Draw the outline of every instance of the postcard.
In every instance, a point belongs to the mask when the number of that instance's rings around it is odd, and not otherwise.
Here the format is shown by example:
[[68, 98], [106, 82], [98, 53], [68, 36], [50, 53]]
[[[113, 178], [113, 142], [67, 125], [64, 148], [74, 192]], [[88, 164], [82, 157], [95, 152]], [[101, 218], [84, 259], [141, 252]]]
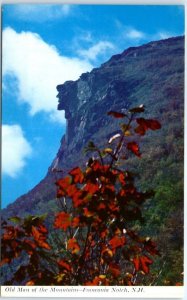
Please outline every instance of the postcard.
[[184, 50], [184, 30], [185, 5], [128, 5], [124, 3], [113, 4], [21, 3], [4, 4], [2, 9], [2, 181], [1, 268], [2, 272], [1, 289], [3, 297], [75, 297], [125, 298], [182, 298], [184, 291]]

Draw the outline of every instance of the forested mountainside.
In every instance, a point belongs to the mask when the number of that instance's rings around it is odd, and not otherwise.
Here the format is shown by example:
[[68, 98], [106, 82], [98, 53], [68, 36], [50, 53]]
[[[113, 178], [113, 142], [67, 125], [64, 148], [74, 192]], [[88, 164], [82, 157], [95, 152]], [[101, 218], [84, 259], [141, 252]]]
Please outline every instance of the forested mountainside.
[[4, 210], [6, 216], [47, 213], [51, 214], [58, 209], [56, 202], [56, 191], [55, 180], [63, 173], [56, 173], [53, 169], [62, 170], [65, 174], [72, 168], [85, 163], [86, 157], [83, 152], [84, 148], [90, 140], [99, 146], [104, 145], [107, 141], [117, 130], [119, 121], [109, 117], [106, 113], [110, 110], [124, 112], [129, 108], [144, 104], [146, 108], [145, 116], [157, 119], [162, 124], [162, 128], [157, 132], [151, 132], [139, 141], [143, 155], [141, 159], [130, 157], [125, 163], [124, 167], [128, 166], [131, 171], [138, 174], [137, 181], [142, 190], [152, 189], [156, 192], [154, 198], [150, 201], [145, 203], [144, 210], [145, 223], [140, 231], [155, 238], [160, 249], [161, 257], [156, 261], [155, 270], [159, 267], [160, 271], [156, 284], [172, 285], [178, 279], [180, 282], [183, 269], [183, 187], [184, 157], [183, 153], [184, 133], [184, 37], [177, 37], [151, 43], [138, 47], [132, 47], [119, 54], [115, 55], [99, 68], [94, 69], [89, 73], [82, 74], [77, 81], [70, 81], [57, 86], [59, 102], [58, 109], [65, 110], [65, 115], [67, 122], [66, 134], [62, 137], [60, 147], [54, 160], [49, 168], [46, 176], [39, 184], [26, 194], [22, 196]]

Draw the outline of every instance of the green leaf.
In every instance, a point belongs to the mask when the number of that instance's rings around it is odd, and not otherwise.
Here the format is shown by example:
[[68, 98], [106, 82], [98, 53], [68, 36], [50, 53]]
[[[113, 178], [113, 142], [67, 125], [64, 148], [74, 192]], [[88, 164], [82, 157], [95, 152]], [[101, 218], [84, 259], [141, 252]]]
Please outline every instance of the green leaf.
[[90, 151], [94, 151], [98, 150], [98, 149], [94, 143], [92, 142], [94, 141], [90, 141], [86, 147], [85, 146], [84, 151], [85, 153]]
[[37, 217], [42, 221], [44, 221], [46, 218], [48, 214], [46, 213]]
[[129, 125], [124, 123], [125, 124], [121, 124], [120, 126], [122, 130], [122, 132], [123, 132], [125, 136], [131, 136], [131, 132], [129, 131], [130, 127]]
[[16, 216], [9, 218], [9, 221], [16, 223], [16, 224], [21, 222], [21, 218], [20, 218]]
[[27, 226], [25, 227], [29, 226], [29, 227], [33, 225], [36, 226], [37, 226], [43, 222], [45, 220], [47, 216], [47, 214], [45, 214], [37, 216], [29, 215], [24, 219], [24, 226]]
[[92, 142], [94, 141], [91, 141], [89, 142], [87, 147], [90, 148], [95, 149], [96, 147], [94, 143]]
[[129, 129], [129, 128], [128, 124], [123, 123], [123, 124], [120, 125], [120, 126], [123, 132], [124, 131], [125, 131]]

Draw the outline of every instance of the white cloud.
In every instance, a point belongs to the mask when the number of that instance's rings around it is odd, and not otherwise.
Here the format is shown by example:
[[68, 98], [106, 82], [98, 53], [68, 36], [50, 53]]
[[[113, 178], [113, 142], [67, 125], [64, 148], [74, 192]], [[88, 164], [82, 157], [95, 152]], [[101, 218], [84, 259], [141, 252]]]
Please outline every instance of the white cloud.
[[138, 29], [130, 25], [125, 25], [117, 19], [115, 21], [116, 26], [118, 29], [120, 33], [122, 33], [124, 39], [128, 40], [137, 41], [147, 38], [147, 34], [145, 32], [141, 31]]
[[51, 119], [62, 122], [64, 122], [64, 115], [62, 111], [61, 112], [57, 111], [56, 86], [63, 83], [68, 80], [76, 80], [84, 72], [90, 71], [93, 66], [84, 59], [70, 58], [60, 55], [55, 47], [46, 43], [38, 34], [30, 32], [24, 32], [18, 33], [10, 28], [6, 28], [3, 32], [3, 76], [8, 75], [12, 75], [16, 77], [18, 83], [19, 103], [28, 103], [30, 110], [30, 114], [33, 115], [42, 111], [48, 113]]
[[85, 42], [92, 42], [93, 38], [92, 33], [89, 31], [83, 31], [82, 35], [79, 36], [79, 39]]
[[124, 34], [125, 34], [126, 37], [130, 39], [137, 40], [145, 38], [145, 33], [134, 28], [129, 28], [131, 29], [127, 29]]
[[101, 55], [105, 54], [107, 50], [115, 48], [113, 44], [107, 41], [101, 41], [96, 44], [92, 46], [88, 49], [87, 50], [83, 49], [79, 50], [78, 53], [81, 56], [88, 60], [94, 61], [95, 60], [96, 60], [99, 55]]
[[173, 33], [165, 32], [166, 31], [161, 31], [156, 34], [155, 35], [154, 37], [153, 35], [154, 39], [159, 39], [157, 40], [164, 39], [168, 39], [170, 37], [177, 36]]
[[166, 39], [170, 37], [176, 36], [177, 34], [171, 32], [161, 31], [154, 34], [149, 34], [138, 30], [134, 28], [129, 28], [124, 31], [124, 36], [128, 39], [135, 40], [133, 41], [138, 41], [138, 42], [143, 40], [146, 41], [150, 41], [157, 40]]
[[25, 138], [22, 130], [20, 126], [18, 125], [2, 125], [2, 173], [11, 177], [16, 177], [23, 168], [25, 165], [27, 157], [28, 158], [29, 158], [32, 152], [31, 146]]
[[168, 37], [171, 37], [179, 35], [173, 32], [169, 32], [164, 30], [160, 30], [159, 32], [152, 33], [152, 34], [145, 32], [142, 31], [130, 25], [125, 25], [122, 23], [117, 19], [115, 22], [116, 26], [121, 34], [122, 34], [124, 40], [128, 45], [128, 43], [132, 44], [133, 43], [137, 43], [139, 44], [143, 42], [147, 42], [157, 40], [170, 38]]
[[71, 6], [67, 4], [63, 4], [65, 5], [62, 5], [61, 11], [62, 10], [64, 15], [68, 15], [70, 13], [71, 7]]
[[37, 22], [38, 23], [43, 22], [49, 20], [53, 20], [68, 16], [71, 12], [72, 6], [67, 4], [58, 4], [54, 5], [50, 4], [17, 4], [12, 7], [12, 9], [11, 14], [15, 16], [18, 19], [25, 21]]

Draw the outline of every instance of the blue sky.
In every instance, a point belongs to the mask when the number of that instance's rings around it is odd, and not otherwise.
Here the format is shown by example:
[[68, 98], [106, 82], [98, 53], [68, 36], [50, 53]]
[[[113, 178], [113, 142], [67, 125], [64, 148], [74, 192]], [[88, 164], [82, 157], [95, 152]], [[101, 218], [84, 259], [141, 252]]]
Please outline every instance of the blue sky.
[[128, 47], [141, 45], [150, 41], [163, 39], [184, 34], [184, 6], [141, 5], [143, 6], [118, 5], [51, 5], [9, 4], [3, 5], [2, 12], [3, 37], [2, 42], [3, 53], [2, 57], [3, 65], [2, 98], [2, 131], [3, 135], [2, 166], [2, 206], [5, 207], [19, 196], [27, 192], [39, 182], [45, 175], [60, 146], [60, 140], [66, 129], [66, 125], [63, 111], [57, 112], [56, 86], [68, 80], [77, 80], [81, 74], [99, 66], [113, 55], [121, 52]]

